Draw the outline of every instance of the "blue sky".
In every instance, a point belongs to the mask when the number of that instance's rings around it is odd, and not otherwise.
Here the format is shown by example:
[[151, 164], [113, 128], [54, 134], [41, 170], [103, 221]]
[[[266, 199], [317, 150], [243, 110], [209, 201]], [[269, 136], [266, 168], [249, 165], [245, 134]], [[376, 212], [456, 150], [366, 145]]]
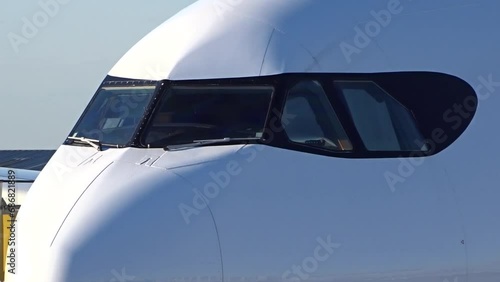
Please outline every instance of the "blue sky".
[[[196, 0], [150, 0], [144, 2], [116, 0], [101, 1], [97, 0], [78, 1], [71, 0], [5, 0], [0, 11], [0, 83], [1, 87], [0, 96], [0, 149], [56, 149], [63, 141], [79, 117], [104, 77], [121, 56], [146, 34], [184, 7]], [[35, 29], [30, 29], [24, 18], [34, 24]], [[39, 3], [53, 3], [44, 5]]]
[[[196, 0], [150, 0], [140, 3], [128, 0], [88, 1], [64, 0], [4, 0], [0, 12], [0, 129], [0, 149], [57, 149], [74, 125], [105, 76], [122, 55], [149, 32], [177, 12]], [[493, 30], [498, 24], [499, 1], [490, 0], [457, 0], [423, 1], [400, 0], [405, 10], [395, 18], [397, 23], [383, 30], [376, 40], [380, 45], [372, 44], [360, 55], [356, 54], [352, 67], [369, 63], [365, 58], [376, 58], [381, 65], [392, 63], [394, 68], [411, 65], [415, 69], [444, 71], [465, 79], [474, 87], [478, 86], [480, 78], [491, 77], [497, 82], [500, 75], [498, 67], [499, 56], [495, 56], [500, 45], [499, 34]], [[384, 8], [389, 1], [365, 1], [360, 14], [364, 20], [372, 20], [370, 9], [378, 10]], [[493, 106], [495, 95], [484, 104], [482, 115], [492, 117], [497, 113], [497, 108]], [[346, 34], [345, 39], [351, 42], [356, 34], [355, 30], [351, 26], [339, 28]], [[402, 58], [401, 61], [388, 61], [382, 56], [373, 56], [381, 49], [395, 58]], [[357, 9], [362, 2], [343, 3]], [[38, 21], [38, 26], [27, 27], [26, 21], [32, 23]], [[20, 39], [24, 32], [29, 38]], [[416, 49], [403, 47], [408, 46], [420, 46]]]

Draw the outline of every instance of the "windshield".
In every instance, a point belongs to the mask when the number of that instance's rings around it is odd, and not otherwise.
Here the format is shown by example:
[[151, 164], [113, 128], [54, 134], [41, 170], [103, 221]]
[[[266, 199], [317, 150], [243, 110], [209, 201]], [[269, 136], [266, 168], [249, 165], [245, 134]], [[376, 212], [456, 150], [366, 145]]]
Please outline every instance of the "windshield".
[[105, 86], [100, 89], [91, 103], [86, 112], [70, 135], [72, 137], [80, 137], [97, 140], [103, 144], [124, 145], [130, 142], [142, 118], [155, 90], [156, 86]]
[[222, 86], [198, 87], [174, 86], [165, 93], [160, 104], [151, 121], [143, 140], [144, 144], [151, 147], [163, 147], [169, 145], [174, 145], [190, 143], [199, 140], [208, 140], [230, 138], [261, 138], [263, 133], [266, 118], [270, 106], [273, 88], [269, 86], [256, 86], [240, 87]]

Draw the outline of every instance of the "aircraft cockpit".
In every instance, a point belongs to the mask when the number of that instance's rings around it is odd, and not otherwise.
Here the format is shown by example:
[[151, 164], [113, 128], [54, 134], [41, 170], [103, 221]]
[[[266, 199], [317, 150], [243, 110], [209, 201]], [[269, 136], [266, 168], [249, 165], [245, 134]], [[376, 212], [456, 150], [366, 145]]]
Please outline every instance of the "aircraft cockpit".
[[[434, 114], [473, 93], [468, 85], [459, 79], [445, 74], [427, 73], [401, 73], [335, 75], [331, 74], [289, 74], [266, 77], [202, 80], [194, 81], [135, 81], [111, 77], [105, 80], [66, 141], [67, 145], [92, 145], [98, 148], [127, 147], [172, 149], [193, 146], [256, 143], [311, 153], [347, 157], [389, 157], [415, 153], [432, 155], [442, 150], [461, 134], [460, 130], [450, 129], [447, 142], [428, 144], [434, 128], [442, 128], [442, 117]], [[456, 89], [452, 96], [439, 94], [441, 88], [450, 86]], [[425, 85], [430, 86], [423, 91]]]

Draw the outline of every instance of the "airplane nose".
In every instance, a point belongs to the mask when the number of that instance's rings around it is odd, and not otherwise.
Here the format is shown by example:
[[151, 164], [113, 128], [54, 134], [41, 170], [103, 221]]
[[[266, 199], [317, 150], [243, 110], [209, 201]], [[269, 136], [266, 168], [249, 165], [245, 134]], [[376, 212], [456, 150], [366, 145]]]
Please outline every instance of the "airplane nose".
[[[123, 162], [114, 162], [104, 169], [73, 204], [53, 238], [47, 253], [38, 255], [38, 259], [47, 262], [44, 268], [23, 269], [21, 264], [19, 270], [23, 274], [23, 281], [45, 281], [50, 282], [77, 281], [163, 281], [167, 279], [181, 279], [193, 274], [195, 270], [198, 275], [210, 277], [210, 281], [221, 281], [222, 271], [219, 242], [211, 213], [200, 214], [195, 221], [186, 224], [179, 209], [180, 204], [192, 198], [192, 187], [188, 182], [168, 170]], [[30, 241], [36, 241], [36, 234], [31, 234]]]

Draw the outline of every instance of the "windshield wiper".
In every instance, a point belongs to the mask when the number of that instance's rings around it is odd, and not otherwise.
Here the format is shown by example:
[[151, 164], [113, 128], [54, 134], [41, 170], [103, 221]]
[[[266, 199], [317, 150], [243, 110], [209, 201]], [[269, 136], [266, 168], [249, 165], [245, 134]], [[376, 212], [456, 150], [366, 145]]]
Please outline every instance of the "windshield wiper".
[[169, 145], [165, 147], [164, 146], [164, 150], [175, 150], [192, 148], [206, 146], [217, 145], [231, 143], [242, 143], [247, 144], [252, 141], [257, 141], [263, 139], [258, 137], [254, 137], [252, 138], [227, 138], [217, 139], [197, 140], [193, 140], [192, 143], [181, 144], [177, 145]]
[[74, 137], [70, 136], [66, 138], [81, 143], [87, 144], [91, 146], [99, 151], [102, 151], [102, 145], [100, 141], [99, 140], [84, 138], [86, 137]]

